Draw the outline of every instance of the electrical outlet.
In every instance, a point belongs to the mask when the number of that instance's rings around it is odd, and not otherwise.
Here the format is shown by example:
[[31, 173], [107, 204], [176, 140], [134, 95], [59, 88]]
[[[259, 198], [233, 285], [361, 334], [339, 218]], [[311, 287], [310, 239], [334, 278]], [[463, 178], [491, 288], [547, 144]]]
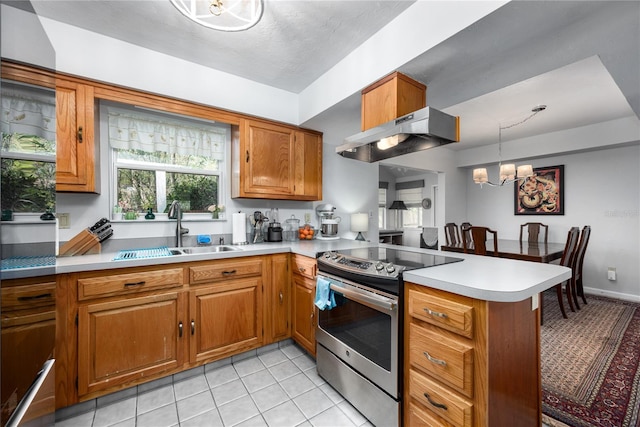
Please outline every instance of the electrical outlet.
[[58, 219], [58, 223], [59, 229], [69, 229], [70, 227], [70, 214], [68, 213], [57, 213], [56, 215]]
[[310, 223], [311, 221], [311, 214], [309, 213], [305, 213], [304, 216], [305, 223]]
[[614, 267], [608, 267], [607, 276], [608, 280], [611, 281], [616, 281], [616, 268]]

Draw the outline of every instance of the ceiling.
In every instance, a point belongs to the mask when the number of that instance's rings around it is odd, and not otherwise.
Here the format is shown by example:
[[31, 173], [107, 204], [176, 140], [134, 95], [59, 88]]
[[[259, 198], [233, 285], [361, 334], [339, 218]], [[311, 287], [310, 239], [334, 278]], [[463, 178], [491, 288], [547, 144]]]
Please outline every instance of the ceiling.
[[[397, 69], [426, 84], [428, 105], [462, 117], [461, 144], [450, 144], [447, 148], [457, 150], [497, 143], [498, 127], [507, 127], [526, 118], [534, 106], [544, 103], [549, 108], [527, 122], [503, 131], [503, 141], [572, 128], [640, 114], [640, 1], [512, 1]], [[166, 0], [116, 0], [52, 1], [34, 0], [30, 2], [37, 14], [291, 92], [299, 93], [379, 30], [412, 5], [414, 1], [348, 1], [313, 0], [304, 1], [266, 0], [262, 21], [247, 31], [232, 33], [214, 31], [190, 22]], [[360, 120], [360, 93], [354, 94], [304, 123], [308, 127], [325, 131], [330, 128], [358, 131]], [[29, 3], [19, 2], [24, 9]]]

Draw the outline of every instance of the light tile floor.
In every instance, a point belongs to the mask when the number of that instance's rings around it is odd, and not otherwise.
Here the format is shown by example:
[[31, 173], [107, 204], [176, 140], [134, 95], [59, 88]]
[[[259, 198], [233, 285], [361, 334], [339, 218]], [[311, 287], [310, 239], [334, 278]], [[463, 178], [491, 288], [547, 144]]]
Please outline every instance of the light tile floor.
[[315, 426], [348, 427], [373, 425], [318, 375], [314, 359], [294, 343], [280, 347], [275, 346], [252, 353], [241, 358], [236, 357], [204, 366], [183, 375], [178, 375], [79, 405], [60, 411], [56, 414], [56, 427], [104, 427], [108, 426], [129, 427], [170, 427], [267, 426], [272, 427]]

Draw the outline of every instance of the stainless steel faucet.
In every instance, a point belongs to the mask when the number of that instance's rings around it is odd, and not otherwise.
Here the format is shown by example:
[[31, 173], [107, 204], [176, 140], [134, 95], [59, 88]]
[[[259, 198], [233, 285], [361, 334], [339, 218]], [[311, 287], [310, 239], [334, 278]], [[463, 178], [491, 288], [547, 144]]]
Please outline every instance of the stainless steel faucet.
[[181, 224], [182, 211], [180, 205], [178, 201], [174, 200], [170, 206], [168, 213], [168, 219], [177, 219], [176, 232], [176, 247], [182, 247], [182, 235], [189, 232], [189, 228], [183, 228]]

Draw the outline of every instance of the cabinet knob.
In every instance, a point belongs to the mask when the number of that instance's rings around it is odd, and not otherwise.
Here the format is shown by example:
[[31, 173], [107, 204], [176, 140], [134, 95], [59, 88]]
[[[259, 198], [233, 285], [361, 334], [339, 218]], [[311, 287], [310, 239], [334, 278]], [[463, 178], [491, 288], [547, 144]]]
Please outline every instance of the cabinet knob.
[[81, 143], [83, 142], [83, 129], [81, 125], [78, 129], [77, 138], [78, 138], [78, 142]]
[[282, 306], [283, 303], [283, 293], [281, 290], [279, 293], [279, 301]]
[[249, 157], [249, 152], [247, 149], [246, 154], [246, 163], [250, 162], [249, 161], [250, 155]]
[[195, 321], [193, 320], [191, 320], [191, 335], [193, 336], [195, 332]]
[[180, 320], [178, 327], [179, 333], [179, 334], [180, 339], [183, 335], [183, 324]]

